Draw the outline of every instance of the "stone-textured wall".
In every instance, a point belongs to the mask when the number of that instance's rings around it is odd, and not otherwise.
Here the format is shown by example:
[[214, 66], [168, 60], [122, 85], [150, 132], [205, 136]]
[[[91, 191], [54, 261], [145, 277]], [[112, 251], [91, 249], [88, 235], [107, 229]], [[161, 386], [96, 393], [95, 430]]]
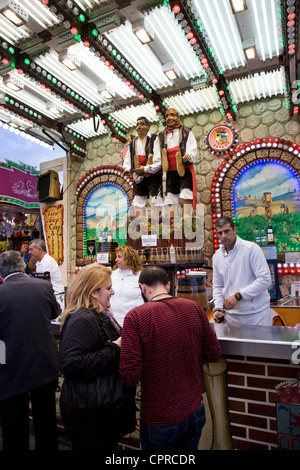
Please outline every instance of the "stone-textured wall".
[[[266, 100], [253, 101], [238, 105], [238, 118], [235, 124], [240, 144], [256, 139], [276, 137], [295, 142], [300, 146], [300, 127], [299, 118], [291, 118], [285, 107], [283, 98], [279, 96]], [[187, 116], [182, 119], [183, 124], [191, 128], [198, 142], [199, 152], [198, 160], [195, 166], [198, 190], [198, 202], [205, 205], [205, 237], [204, 252], [209, 261], [213, 253], [211, 209], [210, 203], [211, 195], [211, 185], [213, 176], [224, 156], [217, 157], [206, 150], [206, 136], [212, 127], [226, 121], [218, 109], [209, 111]], [[76, 260], [76, 207], [77, 203], [75, 193], [77, 183], [84, 174], [97, 166], [109, 164], [121, 166], [121, 153], [123, 144], [115, 144], [109, 136], [102, 136], [91, 139], [87, 144], [87, 155], [84, 161], [71, 160], [71, 179], [70, 192], [75, 196], [71, 197], [71, 221], [70, 240], [71, 272], [75, 272]], [[164, 129], [158, 124], [152, 124], [151, 133], [158, 133]], [[130, 129], [128, 135], [135, 133], [135, 129]]]

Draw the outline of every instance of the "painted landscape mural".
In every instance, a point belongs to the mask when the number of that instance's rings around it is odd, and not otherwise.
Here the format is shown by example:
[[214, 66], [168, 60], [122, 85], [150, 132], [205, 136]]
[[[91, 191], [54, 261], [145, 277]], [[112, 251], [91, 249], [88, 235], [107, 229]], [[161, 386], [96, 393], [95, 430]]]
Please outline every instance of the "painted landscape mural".
[[125, 245], [127, 237], [127, 217], [129, 209], [129, 203], [128, 198], [124, 191], [119, 186], [109, 183], [98, 186], [92, 191], [87, 198], [84, 210], [84, 238], [85, 256], [95, 256], [100, 237], [104, 236], [107, 240], [110, 236], [112, 241]]
[[232, 195], [233, 216], [235, 217], [238, 235], [253, 242], [256, 238], [265, 239], [270, 224], [274, 233], [275, 243], [278, 251], [289, 251], [300, 250], [300, 184], [297, 172], [282, 161], [259, 161], [244, 168], [240, 173], [233, 186]]

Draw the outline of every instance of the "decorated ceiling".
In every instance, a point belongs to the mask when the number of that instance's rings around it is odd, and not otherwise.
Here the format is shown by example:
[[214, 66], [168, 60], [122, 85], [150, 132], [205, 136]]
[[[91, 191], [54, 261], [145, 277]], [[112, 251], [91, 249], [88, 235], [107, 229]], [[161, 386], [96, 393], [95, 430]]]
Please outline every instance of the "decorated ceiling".
[[145, 0], [0, 0], [0, 124], [11, 126], [49, 143], [58, 143], [74, 155], [84, 158], [87, 139], [107, 133], [116, 141], [125, 142], [128, 129], [135, 125], [138, 116], [147, 116], [151, 122], [164, 121], [164, 112], [169, 107], [175, 107], [182, 116], [219, 108], [229, 123], [237, 119], [238, 105], [251, 100], [283, 95], [292, 116], [299, 116], [299, 2], [294, 0]]

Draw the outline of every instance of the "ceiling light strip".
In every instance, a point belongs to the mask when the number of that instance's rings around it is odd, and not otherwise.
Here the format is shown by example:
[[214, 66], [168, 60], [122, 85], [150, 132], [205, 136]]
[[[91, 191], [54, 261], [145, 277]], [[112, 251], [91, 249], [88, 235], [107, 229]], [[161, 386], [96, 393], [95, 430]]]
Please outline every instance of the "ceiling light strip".
[[[219, 54], [220, 48], [223, 56], [227, 63], [227, 67], [223, 70], [229, 69], [230, 71], [232, 68], [227, 52], [230, 47], [230, 42], [228, 39], [227, 31], [224, 26], [222, 17], [220, 14], [220, 6], [216, 5], [216, 0], [213, 0], [213, 6], [211, 9], [208, 4], [212, 5], [210, 1], [204, 0], [204, 3], [213, 28], [214, 33], [218, 41], [218, 46], [214, 47], [216, 54], [220, 60], [220, 52]], [[215, 16], [217, 12], [218, 18], [218, 22], [215, 21]], [[226, 42], [224, 40], [224, 35], [228, 41]]]
[[[71, 75], [65, 72], [65, 66], [58, 61], [58, 57], [54, 57], [53, 52], [52, 52], [35, 60], [36, 64], [48, 71], [52, 74], [55, 74], [56, 78], [69, 88], [80, 94], [89, 102], [92, 95], [94, 102], [99, 104], [104, 102], [104, 101], [97, 92], [94, 82], [90, 81], [89, 78], [82, 74], [76, 74], [76, 71]], [[42, 75], [40, 79], [45, 79]], [[83, 94], [86, 90], [86, 95]]]
[[209, 96], [209, 88], [204, 88], [206, 89], [197, 90], [195, 93], [202, 107], [207, 111], [213, 108], [212, 101]]
[[[83, 5], [82, 4], [79, 0], [74, 0], [78, 6], [79, 7], [84, 11], [86, 10], [86, 7]], [[92, 5], [88, 2], [87, 1], [88, 5], [86, 5], [90, 8], [92, 8]]]
[[[262, 4], [263, 15], [264, 21], [264, 26], [267, 38], [267, 42], [269, 54], [269, 59], [272, 59], [273, 56], [271, 44], [269, 26], [268, 17], [267, 13], [265, 0], [261, 0]], [[273, 2], [273, 0], [271, 0], [271, 5]], [[270, 3], [269, 1], [268, 3]]]
[[184, 96], [178, 95], [180, 96], [173, 96], [166, 100], [172, 108], [176, 109], [179, 113], [181, 115], [185, 115], [189, 113], [188, 109], [186, 105], [186, 100], [182, 97]]
[[201, 90], [191, 90], [192, 96], [193, 94], [193, 99], [195, 100], [198, 105], [199, 108], [202, 113], [204, 111], [202, 110], [207, 110], [207, 107], [204, 102], [202, 98], [202, 95], [198, 92]]
[[58, 106], [64, 109], [67, 113], [74, 114], [80, 112], [80, 110], [65, 103], [65, 99], [60, 96], [58, 96], [53, 93], [49, 94], [46, 90], [41, 88], [40, 84], [23, 76], [18, 77], [22, 83], [32, 90], [33, 90], [34, 94], [38, 94], [42, 97], [42, 101], [51, 101]]
[[[157, 9], [147, 18], [152, 28], [172, 58], [173, 63], [178, 67], [182, 74], [187, 80], [199, 75], [199, 73], [203, 73], [202, 67], [198, 59], [196, 59], [193, 51], [189, 42], [178, 26], [177, 21], [173, 21], [173, 17], [165, 7], [160, 8], [162, 9]], [[161, 35], [160, 31], [163, 31], [165, 35]], [[177, 54], [180, 49], [181, 54]]]
[[190, 112], [196, 112], [200, 110], [202, 110], [201, 109], [197, 101], [199, 100], [195, 100], [195, 97], [193, 97], [193, 91], [195, 90], [191, 90], [187, 92], [186, 91], [185, 98], [186, 98], [188, 103], [190, 106]]
[[279, 37], [278, 31], [277, 20], [275, 4], [275, 1], [272, 1], [271, 4], [271, 11], [273, 27], [274, 40], [275, 46], [275, 51], [277, 58], [280, 54]]
[[[92, 53], [88, 50], [81, 44], [78, 45], [76, 52], [81, 59], [85, 66], [89, 68], [92, 73], [98, 75], [98, 83], [104, 82], [110, 84], [110, 86], [122, 96], [127, 98], [133, 96], [128, 87], [111, 71], [99, 60], [95, 62]], [[97, 91], [97, 85], [79, 70], [75, 71], [79, 86], [82, 90], [82, 86], [88, 92], [92, 94], [94, 102], [99, 104], [106, 102], [99, 94]]]
[[[177, 54], [173, 52], [173, 48], [169, 45], [170, 41], [172, 45], [172, 39], [168, 33], [168, 27], [169, 26], [165, 25], [162, 30], [158, 19], [153, 14], [149, 19], [148, 17], [148, 22], [155, 34], [164, 45], [164, 47], [168, 53], [171, 57], [173, 62], [178, 68], [182, 76], [187, 80], [190, 78], [190, 69], [188, 74], [185, 68], [180, 61], [180, 55], [178, 54], [178, 50], [182, 49], [176, 41], [177, 47]], [[161, 31], [164, 31], [164, 35], [161, 34]], [[174, 37], [173, 39], [173, 45], [174, 43]], [[181, 54], [184, 55], [186, 54]]]
[[[45, 102], [43, 102], [44, 106], [40, 105], [42, 104], [36, 100], [31, 98], [31, 95], [25, 91], [18, 92], [18, 94], [12, 91], [11, 91], [9, 95], [5, 96], [10, 100], [5, 104], [12, 106], [17, 114], [20, 110], [21, 115], [23, 113], [21, 112], [28, 113], [28, 118], [33, 120], [38, 121], [39, 117], [38, 116], [34, 116], [34, 112], [42, 114], [41, 118], [45, 116], [53, 120], [53, 115], [49, 113], [46, 109]], [[14, 102], [14, 104], [10, 103], [12, 97]], [[0, 89], [2, 88], [0, 85]]]
[[215, 87], [211, 86], [203, 90], [204, 93], [209, 96], [210, 100], [209, 101], [210, 105], [210, 109], [216, 108], [219, 107], [219, 103], [217, 97], [217, 95], [215, 91]]
[[[183, 42], [182, 34], [180, 30], [178, 35], [178, 27], [176, 22], [171, 17], [167, 8], [163, 7], [162, 10], [162, 23], [158, 14], [158, 10], [155, 14], [157, 18], [162, 31], [164, 31], [165, 25], [169, 25], [172, 31], [173, 39], [169, 37], [169, 41], [173, 51], [174, 51], [172, 55], [173, 58], [179, 55], [178, 51], [182, 47], [184, 47], [184, 53], [182, 57], [179, 58], [183, 60], [182, 65], [188, 70], [189, 77], [192, 77], [199, 72], [200, 69], [198, 60], [194, 60], [194, 52], [193, 54], [189, 41], [187, 44], [186, 40]], [[174, 41], [174, 37], [178, 38], [178, 43]]]
[[[41, 20], [34, 12], [41, 15], [44, 21], [46, 18], [42, 16], [42, 13], [37, 11], [36, 9], [32, 8], [32, 4], [32, 0], [23, 0], [22, 8], [28, 13], [29, 17], [33, 19], [35, 21], [42, 27], [45, 29], [53, 25], [53, 22], [49, 21], [45, 22], [41, 21]], [[31, 8], [27, 8], [25, 4], [26, 4]], [[58, 23], [58, 21], [56, 18], [55, 22]]]
[[[89, 112], [94, 109], [94, 104], [89, 102], [91, 100], [86, 99], [75, 90], [67, 85], [64, 81], [64, 79], [61, 79], [56, 75], [54, 77], [57, 81], [55, 85], [47, 79], [47, 74], [52, 75], [52, 70], [48, 63], [44, 64], [44, 58], [40, 61], [38, 60], [31, 65], [31, 73], [33, 72], [32, 67], [34, 64], [34, 72], [36, 80], [42, 84], [49, 83], [49, 88], [55, 93], [71, 103], [74, 107], [82, 110], [82, 112]], [[59, 63], [53, 64], [53, 69], [55, 72], [57, 74], [59, 67], [63, 67], [63, 65]], [[86, 89], [87, 85], [87, 81], [86, 79], [81, 88], [77, 87], [81, 90]], [[74, 97], [78, 94], [78, 98]], [[45, 71], [46, 75], [42, 72]], [[51, 64], [51, 57], [50, 62]]]
[[223, 5], [226, 12], [227, 20], [229, 24], [230, 35], [231, 34], [233, 39], [229, 39], [229, 42], [235, 44], [237, 53], [238, 53], [240, 61], [240, 64], [236, 66], [238, 67], [240, 65], [244, 66], [246, 63], [245, 56], [243, 52], [243, 48], [240, 35], [239, 33], [235, 15], [233, 14], [232, 10], [229, 6], [229, 4], [227, 0], [223, 0]]
[[38, 14], [42, 17], [43, 20], [48, 20], [46, 21], [50, 23], [50, 26], [53, 26], [55, 24], [59, 23], [59, 21], [56, 16], [56, 15], [52, 14], [50, 10], [45, 6], [42, 4], [40, 0], [22, 0], [27, 2], [27, 3], [30, 7], [32, 9]]
[[225, 70], [225, 66], [223, 62], [221, 57], [219, 56], [217, 52], [218, 50], [216, 43], [214, 39], [214, 35], [210, 28], [210, 27], [206, 18], [206, 15], [202, 14], [201, 10], [200, 9], [200, 5], [197, 1], [196, 3], [196, 6], [200, 17], [203, 24], [208, 35], [209, 39], [218, 58], [219, 63], [222, 70]]
[[255, 23], [257, 28], [257, 32], [259, 40], [260, 48], [262, 59], [264, 62], [266, 58], [265, 55], [264, 46], [262, 38], [262, 35], [260, 27], [260, 22], [257, 7], [256, 0], [252, 0], [253, 10], [254, 11]]
[[[237, 97], [237, 94], [239, 94], [241, 100], [241, 96], [239, 84], [238, 85], [237, 81], [233, 81], [235, 82], [231, 82], [231, 88], [233, 96], [234, 96], [235, 102], [237, 102], [239, 101]], [[243, 99], [242, 100], [243, 102]]]
[[10, 21], [6, 19], [3, 15], [0, 15], [0, 36], [4, 38], [3, 39], [7, 40], [13, 44], [23, 39], [27, 39], [30, 35], [22, 29], [20, 28], [14, 27]]
[[162, 71], [161, 65], [158, 60], [154, 60], [151, 49], [146, 46], [148, 45], [141, 45], [139, 41], [128, 26], [120, 26], [117, 31], [109, 34], [109, 38], [114, 45], [119, 49], [122, 54], [128, 58], [128, 60], [132, 65], [141, 75], [146, 77], [146, 80], [152, 88], [161, 88], [171, 83], [165, 76]]

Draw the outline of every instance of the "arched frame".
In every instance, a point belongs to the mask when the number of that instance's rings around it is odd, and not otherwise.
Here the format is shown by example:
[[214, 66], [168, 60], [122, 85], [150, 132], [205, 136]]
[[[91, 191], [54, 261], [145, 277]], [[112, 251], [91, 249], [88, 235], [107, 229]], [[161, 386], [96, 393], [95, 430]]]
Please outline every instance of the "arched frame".
[[300, 179], [300, 147], [295, 143], [286, 140], [275, 138], [264, 138], [251, 141], [237, 147], [231, 152], [226, 155], [214, 175], [211, 188], [211, 200], [212, 214], [214, 252], [219, 248], [219, 244], [215, 226], [217, 218], [224, 216], [235, 218], [232, 196], [234, 183], [240, 172], [251, 163], [261, 161], [275, 161], [283, 162], [295, 171]]
[[127, 197], [130, 204], [132, 199], [133, 181], [131, 176], [122, 176], [123, 169], [117, 166], [110, 165], [106, 165], [95, 168], [84, 174], [77, 184], [76, 197], [77, 195], [76, 222], [76, 266], [83, 266], [91, 262], [91, 258], [86, 256], [85, 257], [84, 242], [84, 211], [87, 200], [93, 191], [102, 185], [106, 185], [110, 183], [113, 185], [118, 186]]

